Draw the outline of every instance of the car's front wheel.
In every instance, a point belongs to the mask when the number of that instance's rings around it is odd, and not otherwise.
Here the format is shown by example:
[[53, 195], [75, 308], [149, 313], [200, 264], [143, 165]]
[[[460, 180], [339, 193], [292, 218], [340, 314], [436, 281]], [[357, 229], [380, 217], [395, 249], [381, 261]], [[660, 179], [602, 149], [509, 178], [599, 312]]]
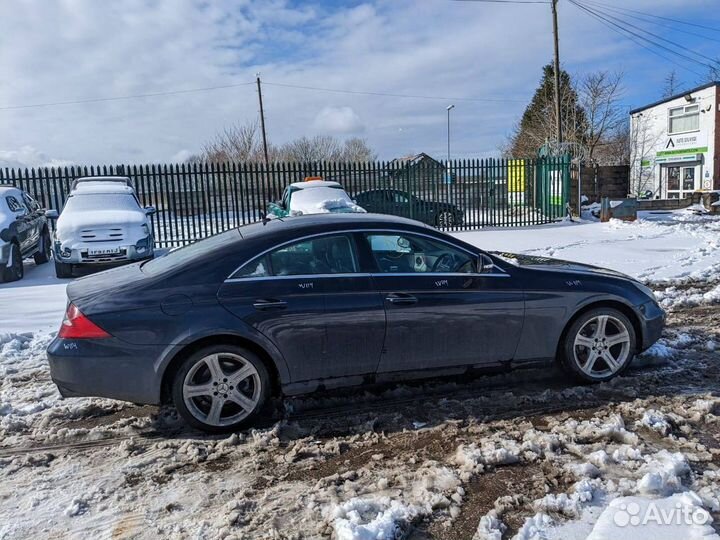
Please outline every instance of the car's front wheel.
[[16, 243], [12, 243], [10, 250], [10, 258], [7, 265], [2, 268], [2, 272], [0, 272], [0, 276], [2, 277], [2, 281], [7, 282], [16, 281], [22, 279], [24, 272], [23, 261], [19, 245]]
[[436, 221], [438, 227], [443, 228], [448, 228], [454, 226], [456, 222], [455, 216], [452, 212], [448, 211], [443, 211], [438, 214]]
[[52, 257], [52, 249], [51, 238], [48, 230], [44, 228], [40, 241], [39, 251], [35, 253], [33, 257], [36, 265], [47, 263]]
[[270, 379], [267, 369], [261, 359], [249, 350], [231, 345], [219, 345], [204, 348], [192, 354], [182, 361], [172, 381], [172, 399], [179, 413], [192, 426], [207, 432], [216, 433], [231, 432], [250, 425], [260, 416], [270, 396]]
[[603, 382], [611, 379], [624, 371], [632, 360], [635, 354], [636, 335], [633, 325], [626, 315], [614, 308], [594, 308], [583, 314], [575, 320], [566, 333], [562, 354], [564, 365], [572, 375], [585, 382]]

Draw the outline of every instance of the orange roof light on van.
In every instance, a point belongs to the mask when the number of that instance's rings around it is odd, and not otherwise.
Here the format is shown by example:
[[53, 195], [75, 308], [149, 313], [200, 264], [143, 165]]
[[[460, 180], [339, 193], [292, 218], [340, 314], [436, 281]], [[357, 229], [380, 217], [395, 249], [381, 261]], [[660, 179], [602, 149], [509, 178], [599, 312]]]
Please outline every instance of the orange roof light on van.
[[309, 177], [305, 177], [304, 180], [305, 182], [323, 180], [323, 177], [321, 176], [307, 176]]

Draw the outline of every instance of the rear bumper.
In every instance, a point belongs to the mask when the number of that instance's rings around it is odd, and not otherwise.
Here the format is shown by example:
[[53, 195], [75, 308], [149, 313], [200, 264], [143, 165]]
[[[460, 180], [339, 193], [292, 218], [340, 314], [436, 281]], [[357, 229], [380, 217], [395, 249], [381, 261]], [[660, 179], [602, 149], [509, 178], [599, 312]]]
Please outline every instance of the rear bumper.
[[154, 369], [154, 362], [160, 354], [154, 347], [130, 345], [115, 338], [99, 340], [76, 340], [55, 338], [48, 347], [47, 354], [52, 379], [63, 397], [102, 397], [147, 404], [156, 404], [160, 402], [160, 390], [161, 382]]
[[651, 301], [639, 307], [639, 316], [642, 327], [642, 351], [646, 350], [656, 342], [661, 336], [665, 325], [666, 317], [665, 311], [656, 303]]

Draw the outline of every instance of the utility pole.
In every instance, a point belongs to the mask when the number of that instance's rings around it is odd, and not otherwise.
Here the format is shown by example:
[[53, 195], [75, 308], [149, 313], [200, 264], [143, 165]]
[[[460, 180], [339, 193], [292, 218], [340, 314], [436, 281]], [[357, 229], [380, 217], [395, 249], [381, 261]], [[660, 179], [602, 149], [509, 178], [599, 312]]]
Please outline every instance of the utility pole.
[[269, 172], [269, 162], [267, 141], [265, 123], [263, 103], [262, 96], [260, 75], [259, 72], [256, 76], [257, 85], [259, 101], [260, 114], [261, 128], [263, 144], [263, 149], [266, 172]]
[[554, 47], [554, 60], [555, 102], [558, 144], [562, 143], [563, 136], [562, 136], [561, 113], [560, 71], [559, 50], [558, 22], [557, 17], [557, 4], [558, 0], [551, 0], [553, 23]]

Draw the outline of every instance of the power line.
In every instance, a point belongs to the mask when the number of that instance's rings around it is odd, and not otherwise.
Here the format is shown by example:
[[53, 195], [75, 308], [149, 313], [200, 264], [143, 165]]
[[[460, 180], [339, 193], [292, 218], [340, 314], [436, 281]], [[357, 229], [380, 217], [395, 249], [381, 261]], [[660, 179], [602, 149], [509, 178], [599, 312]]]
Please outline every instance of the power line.
[[618, 6], [611, 6], [597, 1], [593, 3], [606, 7], [611, 7], [617, 10], [620, 10], [648, 16], [649, 17], [660, 19], [676, 23], [700, 28], [716, 32], [720, 32], [719, 28], [712, 27], [704, 25], [681, 20], [657, 15]]
[[553, 2], [546, 0], [452, 0], [455, 1], [473, 2], [484, 3], [494, 3], [517, 4], [549, 4]]
[[[598, 12], [573, 0], [568, 0], [574, 5], [584, 10], [596, 18], [601, 19], [607, 23], [622, 30], [627, 34], [650, 44], [654, 46], [662, 49], [672, 54], [693, 62], [709, 69], [713, 69], [712, 66], [694, 58], [678, 52], [655, 41], [630, 30], [620, 24], [617, 23], [610, 20]], [[680, 64], [678, 65], [700, 76], [702, 75]], [[678, 43], [674, 45], [681, 47]], [[635, 39], [629, 38], [631, 39], [637, 43]], [[628, 35], [624, 37], [629, 37]]]
[[611, 30], [632, 41], [642, 48], [657, 56], [662, 58], [677, 66], [701, 77], [704, 76], [700, 73], [691, 69], [668, 56], [653, 49], [634, 37], [634, 35], [630, 32], [617, 25], [614, 26], [593, 12], [578, 4], [574, 4], [579, 8], [585, 11], [599, 22]]
[[417, 95], [388, 93], [384, 92], [361, 91], [298, 85], [283, 83], [278, 83], [263, 81], [263, 85], [299, 89], [313, 91], [319, 91], [333, 93], [374, 96], [417, 99], [440, 100], [448, 100], [472, 102], [496, 102], [500, 103], [504, 102], [521, 103], [525, 103], [525, 100], [519, 100], [503, 98], [469, 98], [441, 96]]
[[[693, 54], [708, 61], [713, 62], [716, 60], [715, 59], [687, 48], [681, 44], [668, 39], [649, 31], [609, 13], [600, 10], [595, 13], [600, 13], [626, 26], [637, 30], [676, 47], [683, 48], [689, 53]], [[579, 0], [570, 0], [574, 3], [583, 3]], [[713, 66], [705, 64], [708, 68]], [[599, 8], [592, 8], [593, 10], [597, 10]], [[682, 55], [676, 52], [674, 54]], [[686, 56], [685, 58], [691, 59]]]
[[209, 87], [180, 90], [176, 90], [152, 93], [140, 94], [121, 96], [93, 98], [78, 100], [63, 101], [32, 104], [0, 107], [0, 110], [10, 110], [34, 108], [67, 105], [103, 102], [126, 100], [141, 98], [164, 96], [193, 93], [246, 86], [255, 84], [255, 82], [240, 83], [227, 85]]
[[584, 0], [583, 3], [592, 6], [602, 12], [601, 7], [605, 10], [610, 10], [634, 19], [643, 21], [647, 23], [666, 28], [672, 28], [673, 31], [710, 41], [720, 42], [720, 39], [708, 36], [680, 28], [677, 28], [676, 24], [672, 24], [668, 22], [663, 22], [651, 19], [649, 15], [641, 16], [623, 12], [623, 8], [614, 7], [590, 0]]

